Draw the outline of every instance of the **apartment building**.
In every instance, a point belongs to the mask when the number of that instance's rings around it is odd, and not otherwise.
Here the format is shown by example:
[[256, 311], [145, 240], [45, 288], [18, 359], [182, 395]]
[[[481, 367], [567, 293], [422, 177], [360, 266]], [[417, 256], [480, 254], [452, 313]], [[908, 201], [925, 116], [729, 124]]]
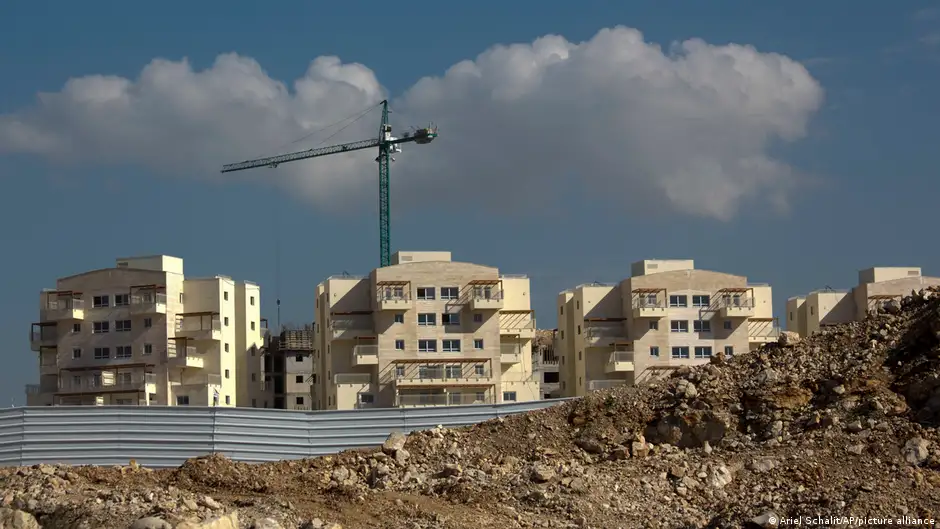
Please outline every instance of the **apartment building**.
[[769, 285], [749, 283], [746, 277], [726, 273], [695, 269], [693, 260], [644, 260], [632, 264], [630, 277], [616, 284], [584, 284], [560, 293], [558, 299], [557, 353], [559, 357], [560, 391], [563, 396], [581, 396], [589, 391], [627, 384], [632, 385], [663, 375], [683, 365], [693, 365], [706, 362], [718, 351], [731, 355], [747, 352], [778, 338], [779, 328], [772, 314], [772, 290]]
[[411, 407], [535, 400], [540, 397], [538, 380], [533, 373], [531, 343], [535, 335], [535, 317], [530, 303], [529, 278], [521, 275], [501, 275], [496, 267], [453, 261], [450, 252], [396, 252], [390, 266], [373, 270], [368, 277], [332, 276], [317, 286], [313, 388], [311, 392], [317, 409], [348, 409], [360, 407]]
[[[311, 391], [314, 369], [313, 355], [314, 349], [314, 334], [312, 326], [302, 329], [284, 329], [277, 335], [270, 335], [263, 349], [264, 361], [263, 378], [259, 381], [264, 392], [263, 400], [253, 402], [252, 406], [257, 408], [259, 403], [265, 408], [272, 407], [276, 409], [303, 410], [313, 410]], [[252, 378], [252, 384], [257, 382]]]
[[923, 276], [920, 267], [872, 267], [858, 272], [858, 283], [855, 287], [845, 290], [825, 289], [811, 292], [804, 296], [791, 297], [787, 301], [787, 330], [796, 332], [802, 336], [808, 336], [824, 327], [852, 321], [862, 321], [869, 312], [892, 300], [898, 300], [914, 291], [933, 286], [940, 286], [940, 278]]
[[30, 348], [38, 353], [39, 383], [27, 386], [27, 405], [150, 405], [235, 406], [239, 401], [247, 402], [254, 389], [244, 380], [238, 381], [238, 372], [261, 371], [260, 361], [255, 365], [248, 360], [261, 344], [260, 289], [255, 283], [233, 281], [230, 277], [184, 278], [183, 259], [165, 255], [119, 258], [114, 266], [57, 279], [56, 288], [41, 291], [39, 321], [31, 325]]
[[533, 370], [539, 382], [541, 395], [544, 400], [561, 397], [559, 379], [559, 361], [556, 352], [557, 330], [537, 330], [532, 349], [533, 361]]

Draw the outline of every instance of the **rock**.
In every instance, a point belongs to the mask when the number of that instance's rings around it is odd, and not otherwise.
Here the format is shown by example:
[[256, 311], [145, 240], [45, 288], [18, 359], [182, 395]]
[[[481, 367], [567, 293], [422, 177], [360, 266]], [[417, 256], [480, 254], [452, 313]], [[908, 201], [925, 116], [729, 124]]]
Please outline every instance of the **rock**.
[[556, 474], [554, 469], [549, 466], [544, 464], [536, 463], [531, 466], [529, 470], [529, 476], [532, 481], [539, 483], [543, 483], [553, 480]]
[[259, 520], [255, 520], [251, 525], [250, 529], [284, 529], [283, 525], [276, 520], [269, 518], [264, 518]]
[[[146, 517], [137, 520], [130, 525], [127, 529], [173, 529], [172, 524], [160, 518], [154, 517]], [[0, 527], [4, 527], [1, 524]]]
[[904, 447], [903, 452], [905, 460], [909, 463], [916, 466], [924, 463], [929, 456], [929, 442], [919, 436], [908, 440]]
[[583, 437], [576, 440], [575, 443], [581, 449], [590, 454], [600, 454], [604, 452], [604, 446], [598, 439], [591, 437]]
[[781, 346], [793, 346], [799, 344], [802, 340], [799, 334], [795, 332], [791, 331], [781, 331], [778, 337], [778, 344]]
[[394, 455], [399, 450], [404, 448], [407, 440], [407, 436], [400, 432], [394, 430], [387, 438], [382, 447], [384, 452], [390, 455]]
[[774, 528], [778, 527], [779, 518], [773, 511], [768, 511], [750, 520], [752, 523], [762, 528]]
[[202, 522], [184, 522], [177, 525], [175, 529], [239, 529], [238, 516], [234, 512]]
[[0, 529], [42, 529], [35, 517], [31, 513], [5, 507], [0, 507]]

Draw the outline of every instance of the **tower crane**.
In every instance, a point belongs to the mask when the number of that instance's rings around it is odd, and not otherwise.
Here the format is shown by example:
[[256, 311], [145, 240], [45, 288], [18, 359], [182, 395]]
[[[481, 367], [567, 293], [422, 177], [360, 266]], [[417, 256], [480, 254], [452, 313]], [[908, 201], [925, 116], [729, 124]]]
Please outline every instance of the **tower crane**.
[[223, 173], [238, 171], [261, 167], [275, 168], [280, 164], [323, 156], [360, 150], [369, 148], [378, 147], [378, 155], [375, 161], [379, 164], [379, 219], [380, 267], [390, 266], [390, 241], [389, 168], [392, 154], [401, 152], [400, 144], [412, 142], [421, 145], [430, 143], [438, 136], [437, 128], [432, 125], [416, 130], [412, 133], [406, 133], [400, 138], [391, 136], [392, 128], [388, 121], [389, 110], [387, 99], [378, 104], [382, 107], [381, 123], [378, 137], [354, 142], [314, 148], [302, 151], [224, 165], [221, 171]]

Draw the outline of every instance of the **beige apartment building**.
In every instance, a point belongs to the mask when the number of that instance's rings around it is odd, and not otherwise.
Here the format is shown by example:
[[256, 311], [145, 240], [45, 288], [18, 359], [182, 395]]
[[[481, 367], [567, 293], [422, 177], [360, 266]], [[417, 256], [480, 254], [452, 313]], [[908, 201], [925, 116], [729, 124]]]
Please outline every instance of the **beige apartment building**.
[[940, 278], [923, 276], [920, 267], [872, 267], [858, 272], [858, 285], [848, 290], [838, 290], [828, 289], [815, 291], [803, 296], [792, 297], [787, 300], [787, 330], [796, 332], [802, 336], [808, 336], [824, 327], [852, 321], [861, 321], [867, 317], [868, 312], [877, 309], [890, 300], [898, 300], [914, 291], [933, 286], [940, 286]]
[[261, 373], [262, 363], [258, 352], [265, 323], [260, 317], [260, 288], [254, 283], [233, 281], [230, 277], [184, 278], [183, 259], [165, 255], [119, 258], [115, 267], [91, 271], [58, 279], [54, 290], [41, 291], [39, 321], [31, 325], [30, 348], [38, 353], [39, 383], [27, 385], [27, 405], [148, 405], [233, 406], [249, 402], [255, 389], [242, 374]]
[[[313, 355], [315, 348], [315, 342], [312, 324], [303, 329], [282, 329], [279, 334], [269, 334], [262, 349], [264, 357], [263, 378], [260, 382], [264, 393], [263, 399], [252, 401], [252, 407], [258, 407], [295, 410], [313, 410], [311, 392], [314, 369]], [[252, 378], [252, 384], [257, 382]]]
[[455, 405], [539, 399], [539, 383], [533, 373], [531, 349], [535, 333], [535, 317], [531, 308], [529, 278], [521, 275], [500, 275], [498, 268], [451, 260], [451, 252], [396, 252], [390, 266], [373, 270], [368, 277], [332, 276], [317, 286], [313, 385], [311, 392], [316, 409], [349, 409], [365, 407], [401, 407]]
[[772, 314], [772, 289], [768, 284], [750, 284], [745, 276], [695, 269], [693, 260], [645, 260], [633, 263], [630, 277], [616, 284], [585, 284], [560, 293], [558, 299], [558, 321], [556, 351], [559, 357], [560, 391], [563, 396], [581, 396], [589, 391], [623, 385], [633, 385], [667, 373], [683, 365], [693, 365], [706, 362], [719, 351], [729, 355], [744, 353], [777, 339], [779, 328]]

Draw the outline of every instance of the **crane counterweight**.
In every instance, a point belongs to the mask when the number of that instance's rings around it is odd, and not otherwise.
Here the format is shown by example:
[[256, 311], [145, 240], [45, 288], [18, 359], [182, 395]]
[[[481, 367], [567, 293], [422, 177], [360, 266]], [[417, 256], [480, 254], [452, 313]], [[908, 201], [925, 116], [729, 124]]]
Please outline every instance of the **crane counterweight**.
[[378, 138], [317, 148], [259, 159], [224, 165], [221, 172], [225, 173], [261, 167], [275, 168], [282, 163], [297, 161], [323, 156], [371, 148], [378, 147], [378, 155], [376, 159], [379, 165], [379, 215], [380, 247], [380, 267], [390, 266], [389, 164], [394, 160], [390, 154], [401, 153], [401, 144], [411, 142], [421, 145], [427, 144], [437, 137], [437, 127], [430, 125], [425, 128], [418, 129], [412, 134], [405, 133], [400, 139], [392, 136], [392, 128], [388, 121], [389, 110], [387, 100], [383, 100], [380, 104], [382, 108], [382, 115]]

